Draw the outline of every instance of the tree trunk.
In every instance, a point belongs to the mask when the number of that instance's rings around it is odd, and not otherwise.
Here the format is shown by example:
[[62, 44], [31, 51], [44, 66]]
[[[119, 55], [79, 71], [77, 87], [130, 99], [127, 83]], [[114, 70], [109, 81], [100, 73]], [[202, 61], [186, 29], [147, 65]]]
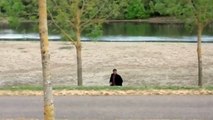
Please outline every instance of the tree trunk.
[[201, 40], [203, 29], [203, 25], [202, 24], [198, 24], [198, 29], [197, 33], [198, 37], [197, 35], [198, 39], [197, 37], [197, 48], [198, 62], [198, 86], [201, 87], [203, 86], [202, 77], [202, 68], [203, 70], [202, 65], [202, 46], [201, 48], [202, 40]]
[[82, 62], [81, 51], [82, 49], [81, 44], [81, 40], [80, 36], [81, 37], [80, 22], [80, 10], [77, 11], [76, 20], [76, 24], [77, 22], [76, 27], [76, 40], [77, 38], [76, 47], [77, 61], [77, 72], [78, 86], [82, 86], [83, 85], [82, 72]]
[[82, 72], [82, 63], [81, 50], [81, 43], [79, 42], [78, 41], [76, 47], [77, 61], [77, 75], [78, 79], [77, 77], [78, 81], [78, 86], [82, 86], [83, 85]]
[[44, 120], [54, 120], [54, 106], [53, 102], [52, 87], [50, 77], [50, 59], [49, 50], [48, 35], [47, 18], [46, 1], [47, 0], [39, 0], [39, 25], [40, 43], [41, 51], [42, 65], [43, 79], [43, 83], [44, 101]]

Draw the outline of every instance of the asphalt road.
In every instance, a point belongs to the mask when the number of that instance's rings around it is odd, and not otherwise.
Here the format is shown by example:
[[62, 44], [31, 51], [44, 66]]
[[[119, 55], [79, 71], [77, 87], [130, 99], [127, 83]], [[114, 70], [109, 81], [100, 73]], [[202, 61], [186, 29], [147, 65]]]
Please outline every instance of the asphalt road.
[[[55, 97], [56, 120], [213, 120], [213, 96], [61, 96], [59, 97]], [[32, 97], [26, 96], [12, 97], [0, 96], [0, 120], [11, 119], [25, 120], [36, 119], [43, 119], [43, 97]]]

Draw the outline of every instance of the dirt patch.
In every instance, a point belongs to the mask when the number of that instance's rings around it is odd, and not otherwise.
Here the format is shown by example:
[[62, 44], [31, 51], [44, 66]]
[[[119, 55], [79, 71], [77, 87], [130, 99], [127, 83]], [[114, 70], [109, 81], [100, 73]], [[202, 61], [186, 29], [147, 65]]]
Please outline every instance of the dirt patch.
[[[148, 85], [157, 86], [197, 86], [197, 64], [196, 43], [165, 43], [123, 42], [85, 42], [83, 45], [82, 55], [83, 61], [83, 78], [85, 86], [103, 86], [108, 85], [110, 75], [113, 68], [117, 68], [119, 74], [124, 78], [124, 86], [132, 86], [136, 85], [139, 86], [143, 85], [150, 86]], [[1, 41], [0, 44], [0, 86], [27, 85], [41, 85], [42, 83], [41, 61], [40, 50], [40, 42], [15, 42]], [[63, 48], [73, 48], [75, 47], [66, 42], [50, 42], [51, 66], [52, 79], [53, 85], [77, 85], [76, 75], [77, 77], [76, 68], [76, 53], [75, 49], [60, 49]], [[203, 75], [204, 85], [213, 85], [213, 46], [212, 42], [207, 44], [203, 44]]]

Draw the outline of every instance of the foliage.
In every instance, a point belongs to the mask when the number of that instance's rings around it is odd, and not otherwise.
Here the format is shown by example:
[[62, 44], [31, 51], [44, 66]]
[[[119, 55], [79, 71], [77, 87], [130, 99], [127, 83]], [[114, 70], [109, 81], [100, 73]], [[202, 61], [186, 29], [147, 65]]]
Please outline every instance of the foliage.
[[153, 0], [126, 0], [122, 2], [119, 5], [121, 8], [119, 13], [118, 16], [109, 18], [112, 19], [142, 19], [150, 17], [154, 13], [153, 4]]
[[128, 4], [125, 11], [125, 18], [130, 19], [138, 19], [145, 18], [149, 17], [149, 14], [147, 10], [145, 8], [144, 3], [143, 1], [145, 0], [131, 0], [127, 2], [129, 3]]
[[[110, 15], [107, 19], [142, 19], [155, 16], [158, 16], [158, 13], [163, 16], [168, 15], [168, 14], [166, 11], [168, 10], [161, 6], [161, 5], [166, 2], [159, 0], [109, 0], [107, 4], [110, 4], [106, 6], [104, 7], [107, 8], [111, 9], [113, 7], [109, 6], [109, 5], [113, 5], [118, 10], [119, 7], [119, 12], [117, 11], [114, 15]], [[0, 14], [4, 14], [7, 13], [9, 17], [10, 16], [19, 16], [19, 18], [23, 18], [20, 20], [36, 20], [38, 17], [37, 12], [37, 0], [1, 0], [0, 3]], [[47, 0], [49, 1], [48, 5], [49, 9], [54, 9], [55, 7], [55, 5], [49, 3], [54, 0]], [[102, 6], [100, 5], [105, 4], [106, 1], [96, 1], [97, 2], [96, 5], [98, 6]], [[87, 0], [79, 0], [80, 2], [85, 1], [89, 1]], [[159, 7], [162, 7], [162, 10], [161, 8], [159, 12]], [[61, 1], [58, 0], [58, 3], [60, 3]], [[92, 7], [95, 4], [91, 4]], [[62, 1], [63, 4], [65, 2], [63, 1]], [[52, 14], [55, 16], [55, 13]], [[90, 1], [92, 2], [94, 0]]]
[[60, 30], [65, 39], [73, 41], [76, 41], [76, 30], [77, 20], [76, 18], [78, 13], [80, 16], [80, 21], [79, 25], [81, 34], [83, 32], [90, 33], [89, 36], [93, 36], [97, 38], [98, 34], [101, 34], [101, 25], [104, 21], [106, 19], [112, 16], [118, 16], [119, 2], [115, 0], [101, 0], [103, 1], [97, 0], [72, 0], [74, 1], [66, 0], [61, 1], [53, 0], [49, 0], [49, 12], [55, 23], [56, 26], [60, 28]]
[[34, 21], [38, 19], [38, 8], [37, 10], [38, 5], [37, 1], [39, 0], [22, 0], [22, 4], [24, 5], [24, 10], [22, 11], [22, 15], [21, 16], [28, 20]]
[[18, 18], [20, 15], [22, 10], [23, 12], [24, 8], [24, 7], [21, 0], [15, 0], [17, 1], [9, 0], [7, 1], [5, 1], [1, 2], [3, 8], [1, 9], [5, 10], [8, 20], [11, 24], [13, 26], [17, 26], [18, 24], [19, 22], [20, 24], [20, 19]]
[[188, 23], [193, 23], [197, 22], [196, 19], [199, 19], [200, 22], [207, 23], [213, 19], [213, 13], [210, 11], [213, 11], [213, 4], [212, 0], [155, 0], [155, 2], [156, 2], [154, 7], [156, 11], [157, 11], [162, 15], [170, 15], [175, 16], [183, 20]]
[[3, 17], [5, 15], [5, 11], [4, 7], [5, 5], [5, 1], [1, 0], [0, 3], [0, 20], [2, 16]]
[[21, 22], [24, 21], [28, 20], [32, 21], [36, 21], [38, 18], [38, 12], [37, 5], [38, 7], [37, 0], [5, 0], [0, 2], [0, 6], [7, 19], [12, 27], [18, 27]]

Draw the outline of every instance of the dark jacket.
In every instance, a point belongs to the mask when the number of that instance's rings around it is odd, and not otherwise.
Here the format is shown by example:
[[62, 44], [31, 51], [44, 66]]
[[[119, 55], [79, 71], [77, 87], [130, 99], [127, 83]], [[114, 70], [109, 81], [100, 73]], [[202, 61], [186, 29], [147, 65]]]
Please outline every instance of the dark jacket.
[[113, 83], [113, 76], [114, 74], [111, 74], [110, 81], [111, 85], [109, 86], [122, 86], [123, 81], [120, 75], [116, 74], [115, 74], [115, 78]]

